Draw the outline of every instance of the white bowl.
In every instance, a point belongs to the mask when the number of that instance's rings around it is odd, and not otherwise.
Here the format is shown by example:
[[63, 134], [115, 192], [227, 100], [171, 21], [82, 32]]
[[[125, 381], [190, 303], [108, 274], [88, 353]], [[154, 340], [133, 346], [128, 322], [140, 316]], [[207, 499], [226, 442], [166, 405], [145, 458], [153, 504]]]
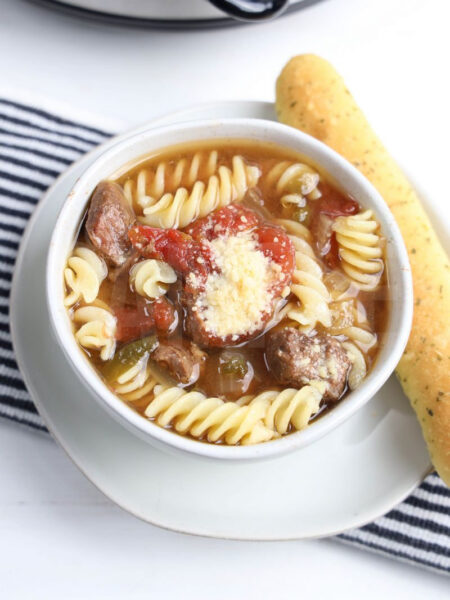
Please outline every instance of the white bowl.
[[[47, 261], [47, 299], [51, 321], [57, 340], [73, 368], [90, 389], [100, 404], [121, 423], [145, 440], [161, 449], [179, 451], [215, 459], [248, 460], [272, 458], [303, 447], [317, 440], [350, 417], [371, 398], [384, 383], [396, 367], [406, 344], [411, 326], [413, 297], [410, 268], [402, 237], [391, 213], [374, 187], [348, 162], [324, 144], [298, 130], [270, 121], [251, 119], [225, 119], [190, 122], [146, 130], [122, 140], [100, 156], [78, 180], [62, 208], [51, 239]], [[64, 303], [63, 270], [77, 236], [79, 224], [91, 195], [98, 182], [110, 176], [125, 165], [146, 154], [180, 143], [228, 138], [256, 140], [273, 143], [298, 152], [318, 165], [345, 191], [358, 200], [363, 206], [374, 210], [387, 241], [386, 251], [389, 281], [390, 317], [376, 363], [364, 381], [332, 410], [306, 429], [272, 441], [252, 446], [228, 446], [202, 443], [162, 428], [136, 413], [107, 388], [75, 341]]]

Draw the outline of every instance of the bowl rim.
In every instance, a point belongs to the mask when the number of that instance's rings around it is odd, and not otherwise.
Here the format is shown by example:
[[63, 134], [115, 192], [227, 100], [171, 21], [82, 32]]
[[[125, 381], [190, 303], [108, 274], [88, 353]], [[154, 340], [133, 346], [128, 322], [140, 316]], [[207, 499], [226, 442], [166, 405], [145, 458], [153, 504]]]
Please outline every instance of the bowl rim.
[[[168, 450], [172, 449], [208, 458], [232, 460], [251, 460], [277, 457], [313, 443], [349, 418], [372, 397], [392, 373], [406, 346], [412, 321], [413, 299], [411, 271], [405, 246], [399, 229], [389, 209], [376, 189], [352, 164], [320, 141], [298, 130], [276, 122], [251, 118], [224, 118], [188, 121], [155, 127], [150, 126], [119, 140], [99, 155], [78, 179], [60, 210], [48, 249], [46, 271], [46, 296], [51, 325], [57, 341], [75, 372], [103, 408], [134, 433], [148, 442]], [[122, 152], [128, 152], [129, 156], [123, 163], [137, 161], [143, 154], [131, 151], [138, 141], [147, 142], [162, 136], [181, 135], [192, 131], [192, 145], [201, 140], [234, 139], [263, 140], [300, 153], [327, 172], [322, 163], [327, 162], [339, 171], [348, 186], [351, 182], [361, 189], [373, 207], [377, 217], [382, 223], [384, 235], [390, 243], [391, 260], [398, 263], [394, 281], [399, 290], [399, 295], [391, 295], [391, 316], [384, 336], [385, 340], [395, 325], [395, 335], [387, 352], [387, 347], [381, 348], [375, 367], [357, 389], [349, 393], [345, 399], [319, 420], [305, 429], [266, 443], [244, 446], [230, 446], [204, 443], [163, 428], [139, 415], [107, 387], [77, 344], [69, 323], [67, 311], [62, 302], [62, 274], [57, 267], [61, 257], [60, 245], [70, 237], [69, 252], [76, 238], [77, 228], [92, 191], [99, 180], [94, 177], [112, 158]], [[67, 215], [78, 214], [71, 235], [62, 227]], [[153, 150], [162, 150], [182, 142], [155, 145]], [[392, 315], [401, 300], [401, 309], [395, 322]], [[341, 178], [331, 175], [338, 185], [345, 187]], [[227, 135], [233, 128], [243, 132], [238, 135]], [[289, 142], [283, 144], [273, 139], [277, 135]], [[321, 159], [311, 158], [311, 154], [319, 155]], [[380, 365], [381, 354], [387, 354]], [[111, 169], [111, 175], [118, 169]]]

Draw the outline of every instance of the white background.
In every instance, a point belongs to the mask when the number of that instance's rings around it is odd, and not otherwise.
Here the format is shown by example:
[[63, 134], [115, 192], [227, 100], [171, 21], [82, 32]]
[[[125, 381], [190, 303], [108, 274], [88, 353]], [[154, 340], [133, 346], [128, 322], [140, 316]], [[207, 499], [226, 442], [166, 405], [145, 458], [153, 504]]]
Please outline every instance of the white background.
[[[72, 18], [20, 0], [0, 0], [0, 86], [21, 86], [33, 94], [40, 93], [82, 109], [135, 123], [203, 101], [239, 99], [273, 100], [275, 78], [288, 57], [300, 52], [317, 52], [335, 63], [385, 143], [436, 200], [433, 217], [441, 235], [443, 231], [441, 221], [448, 221], [449, 105], [448, 72], [450, 3], [446, 0], [328, 0], [270, 24], [210, 31], [175, 32], [120, 28]], [[49, 437], [0, 421], [0, 595], [5, 598], [45, 599], [136, 598], [300, 598], [379, 598], [385, 596], [413, 599], [448, 597], [448, 581], [444, 577], [329, 540], [273, 543], [243, 543], [195, 538], [160, 530], [131, 518], [104, 498], [78, 471]]]

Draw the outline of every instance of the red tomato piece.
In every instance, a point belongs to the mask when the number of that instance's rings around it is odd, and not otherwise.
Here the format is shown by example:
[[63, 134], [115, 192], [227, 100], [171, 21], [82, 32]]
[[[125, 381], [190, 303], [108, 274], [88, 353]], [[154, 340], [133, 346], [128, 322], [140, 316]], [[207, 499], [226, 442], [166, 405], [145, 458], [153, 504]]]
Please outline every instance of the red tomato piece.
[[322, 190], [322, 197], [312, 203], [312, 207], [313, 213], [310, 228], [318, 251], [325, 263], [331, 268], [336, 268], [340, 262], [339, 251], [336, 237], [332, 229], [333, 223], [336, 218], [340, 216], [346, 216], [358, 213], [360, 209], [358, 202], [349, 196], [345, 196], [336, 190], [325, 185]]
[[196, 221], [187, 227], [184, 231], [196, 240], [206, 239], [210, 241], [220, 236], [229, 237], [243, 231], [247, 231], [254, 228], [260, 223], [260, 219], [256, 213], [251, 210], [240, 205], [231, 204], [213, 212], [207, 216]]
[[213, 262], [211, 250], [203, 242], [194, 240], [190, 235], [174, 229], [161, 229], [136, 224], [129, 232], [129, 237], [135, 249], [143, 256], [165, 261], [178, 272], [183, 275], [193, 272], [199, 275], [204, 279], [213, 269]]
[[293, 271], [295, 264], [295, 252], [293, 244], [286, 233], [280, 228], [275, 226], [265, 225], [255, 229], [255, 234], [263, 252], [270, 260], [279, 264], [288, 273]]
[[334, 189], [327, 186], [323, 188], [321, 198], [314, 202], [314, 213], [318, 212], [333, 217], [352, 215], [358, 213], [360, 209], [359, 203], [350, 196], [346, 196]]
[[274, 295], [278, 295], [291, 280], [295, 265], [295, 249], [291, 241], [286, 233], [281, 228], [267, 225], [264, 225], [255, 229], [255, 233], [262, 251], [271, 261], [276, 263], [281, 266], [279, 281], [273, 286], [271, 291]]
[[176, 312], [173, 306], [164, 298], [151, 303], [144, 301], [140, 301], [134, 306], [124, 306], [115, 308], [114, 313], [117, 320], [116, 339], [120, 342], [127, 342], [144, 337], [156, 329], [162, 332], [168, 331], [173, 324], [176, 318]]
[[153, 302], [152, 305], [153, 313], [156, 329], [162, 332], [166, 332], [173, 326], [176, 316], [176, 312], [172, 304], [164, 298], [160, 298]]

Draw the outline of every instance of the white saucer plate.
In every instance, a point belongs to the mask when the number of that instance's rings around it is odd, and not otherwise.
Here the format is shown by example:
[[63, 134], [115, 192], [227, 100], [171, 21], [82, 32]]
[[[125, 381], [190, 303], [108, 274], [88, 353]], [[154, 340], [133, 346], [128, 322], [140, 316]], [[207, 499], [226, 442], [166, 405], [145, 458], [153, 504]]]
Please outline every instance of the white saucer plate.
[[[111, 140], [80, 160], [58, 179], [39, 204], [25, 232], [17, 261], [11, 298], [11, 327], [17, 359], [29, 391], [50, 431], [69, 456], [90, 481], [109, 498], [125, 510], [148, 522], [172, 530], [211, 537], [250, 540], [285, 540], [333, 535], [364, 524], [387, 512], [415, 488], [431, 468], [418, 423], [396, 379], [392, 376], [372, 400], [348, 421], [314, 444], [287, 456], [263, 463], [224, 464], [188, 456], [182, 457], [161, 452], [135, 436], [119, 424], [102, 409], [68, 364], [52, 335], [45, 299], [45, 263], [49, 240], [59, 209], [79, 176], [104, 149], [117, 141]], [[154, 125], [206, 118], [243, 117], [274, 119], [273, 105], [261, 102], [228, 102], [200, 106], [153, 121]]]

